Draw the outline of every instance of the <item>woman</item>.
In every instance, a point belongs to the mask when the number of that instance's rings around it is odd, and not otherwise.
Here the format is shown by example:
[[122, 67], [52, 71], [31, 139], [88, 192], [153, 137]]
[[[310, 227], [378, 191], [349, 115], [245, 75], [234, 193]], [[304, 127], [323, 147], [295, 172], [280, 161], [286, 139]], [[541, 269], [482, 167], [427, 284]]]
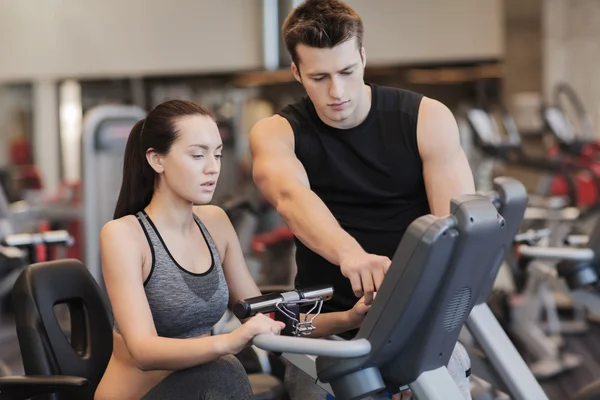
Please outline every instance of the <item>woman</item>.
[[[222, 142], [214, 117], [204, 108], [191, 102], [175, 100], [160, 104], [132, 128], [125, 152], [122, 184], [113, 220], [103, 227], [100, 240], [103, 273], [115, 320], [113, 353], [94, 397], [98, 400], [121, 399], [252, 399], [252, 394], [247, 375], [234, 355], [250, 344], [255, 335], [262, 334], [278, 335], [284, 325], [261, 314], [244, 322], [240, 328], [228, 334], [211, 336], [211, 328], [220, 320], [228, 306], [241, 299], [261, 295], [246, 266], [235, 231], [223, 210], [207, 204], [211, 201], [220, 171]], [[368, 308], [361, 300], [348, 312], [325, 314], [316, 319], [319, 337], [335, 334], [359, 326]]]

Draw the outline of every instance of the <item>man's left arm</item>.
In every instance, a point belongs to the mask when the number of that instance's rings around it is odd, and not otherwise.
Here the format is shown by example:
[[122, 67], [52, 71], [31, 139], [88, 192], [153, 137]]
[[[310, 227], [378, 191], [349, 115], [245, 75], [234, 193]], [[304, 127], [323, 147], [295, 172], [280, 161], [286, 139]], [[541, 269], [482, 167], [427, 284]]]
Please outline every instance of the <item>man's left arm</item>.
[[417, 141], [422, 162], [425, 185], [431, 213], [437, 216], [444, 216], [450, 214], [450, 200], [458, 195], [475, 193], [474, 178], [466, 156], [461, 146], [457, 123], [451, 111], [443, 104], [438, 101], [424, 97], [420, 105], [417, 127]]

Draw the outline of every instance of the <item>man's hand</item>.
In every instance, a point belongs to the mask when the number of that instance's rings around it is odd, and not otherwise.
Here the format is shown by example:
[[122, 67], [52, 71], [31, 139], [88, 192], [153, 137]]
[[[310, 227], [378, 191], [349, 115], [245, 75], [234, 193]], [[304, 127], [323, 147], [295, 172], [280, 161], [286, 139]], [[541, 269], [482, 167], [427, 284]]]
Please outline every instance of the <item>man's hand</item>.
[[362, 251], [347, 253], [340, 259], [340, 268], [343, 275], [350, 280], [354, 294], [359, 298], [364, 296], [364, 304], [368, 306], [372, 304], [373, 300], [373, 294], [379, 289], [392, 261], [387, 257], [367, 253]]

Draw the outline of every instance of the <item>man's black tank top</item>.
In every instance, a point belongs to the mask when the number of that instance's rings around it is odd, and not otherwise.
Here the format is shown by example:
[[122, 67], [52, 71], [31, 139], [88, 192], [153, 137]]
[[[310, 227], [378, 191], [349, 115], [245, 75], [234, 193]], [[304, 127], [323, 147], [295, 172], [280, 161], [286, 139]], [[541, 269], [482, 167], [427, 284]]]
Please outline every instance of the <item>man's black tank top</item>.
[[[350, 129], [337, 129], [325, 124], [318, 116], [312, 103], [308, 97], [286, 107], [278, 113], [289, 121], [294, 133], [296, 155], [303, 165], [308, 176], [311, 188], [327, 206], [344, 230], [354, 237], [366, 252], [386, 256], [392, 259], [405, 231], [413, 220], [430, 212], [424, 181], [422, 166], [417, 144], [417, 118], [422, 95], [406, 90], [369, 84], [372, 90], [372, 103], [367, 118], [359, 125]], [[357, 301], [348, 279], [342, 275], [340, 267], [332, 264], [311, 250], [296, 238], [296, 260], [298, 270], [295, 283], [299, 288], [322, 284], [333, 284], [335, 289], [334, 298], [323, 304], [323, 311], [339, 311], [351, 309]]]

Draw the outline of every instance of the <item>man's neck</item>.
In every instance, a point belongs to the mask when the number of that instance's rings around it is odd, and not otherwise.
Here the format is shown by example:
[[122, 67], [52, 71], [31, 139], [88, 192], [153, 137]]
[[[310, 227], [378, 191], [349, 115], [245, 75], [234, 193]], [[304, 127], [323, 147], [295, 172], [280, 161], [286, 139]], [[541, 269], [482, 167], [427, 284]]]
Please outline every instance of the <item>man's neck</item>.
[[361, 124], [367, 117], [370, 111], [372, 102], [372, 90], [370, 86], [364, 83], [363, 87], [363, 91], [358, 101], [358, 105], [353, 114], [349, 119], [342, 121], [337, 122], [325, 120], [320, 114], [319, 118], [326, 124], [334, 128], [339, 129], [351, 129]]

